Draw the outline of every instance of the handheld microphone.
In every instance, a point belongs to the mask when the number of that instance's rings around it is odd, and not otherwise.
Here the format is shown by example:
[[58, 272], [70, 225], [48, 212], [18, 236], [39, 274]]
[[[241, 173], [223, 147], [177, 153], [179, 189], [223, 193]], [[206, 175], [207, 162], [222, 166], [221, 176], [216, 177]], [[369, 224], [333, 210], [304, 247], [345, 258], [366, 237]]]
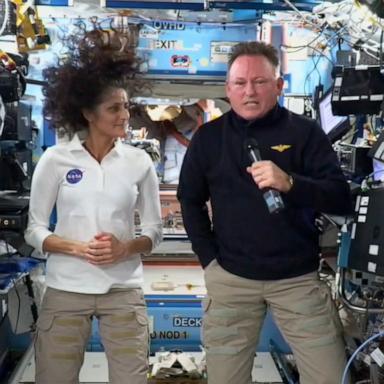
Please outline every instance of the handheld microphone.
[[[279, 191], [269, 188], [263, 190], [263, 197], [270, 213], [277, 213], [284, 209], [284, 203], [280, 194]], [[247, 138], [244, 143], [245, 150], [246, 150], [252, 162], [257, 162], [262, 160], [261, 157], [257, 141], [253, 138]]]

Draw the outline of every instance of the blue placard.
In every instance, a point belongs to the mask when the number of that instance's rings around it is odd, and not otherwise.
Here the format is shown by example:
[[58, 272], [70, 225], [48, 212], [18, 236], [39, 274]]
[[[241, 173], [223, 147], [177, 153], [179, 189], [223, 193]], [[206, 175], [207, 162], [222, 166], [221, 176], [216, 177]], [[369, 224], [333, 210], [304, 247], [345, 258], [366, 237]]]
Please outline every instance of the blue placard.
[[202, 11], [204, 10], [204, 4], [203, 0], [191, 1], [187, 2], [161, 1], [162, 0], [154, 1], [147, 1], [143, 0], [137, 1], [115, 0], [101, 0], [101, 7], [114, 8], [128, 8], [151, 9], [172, 9]]
[[[203, 314], [203, 310], [201, 301], [202, 295], [145, 295], [148, 310], [148, 314], [152, 327], [150, 337], [150, 350], [151, 354], [161, 351], [181, 350], [186, 352], [201, 351], [202, 340], [201, 338], [202, 334], [201, 330]], [[260, 352], [268, 352], [270, 340], [273, 340], [284, 353], [291, 353], [290, 347], [288, 346], [276, 325], [270, 313], [268, 312], [262, 328], [257, 349]], [[94, 318], [92, 326], [92, 334], [87, 347], [87, 351], [102, 351], [103, 347], [101, 341], [97, 322]]]
[[[213, 9], [219, 9], [230, 10], [234, 9], [241, 10], [263, 10], [265, 11], [270, 10], [283, 11], [287, 11], [291, 10], [290, 6], [283, 1], [279, 2], [273, 1], [210, 1], [209, 6]], [[306, 0], [299, 3], [295, 3], [295, 6], [300, 10], [311, 11], [314, 5], [319, 4], [319, 1], [315, 0]]]
[[35, 5], [48, 6], [72, 6], [73, 4], [73, 0], [35, 0]]
[[146, 66], [146, 76], [158, 79], [165, 78], [182, 79], [225, 80], [228, 58], [235, 44], [242, 41], [256, 41], [256, 25], [205, 25], [200, 26], [195, 23], [188, 23], [164, 21], [155, 21], [151, 24], [147, 24], [140, 29], [138, 52], [143, 58]]

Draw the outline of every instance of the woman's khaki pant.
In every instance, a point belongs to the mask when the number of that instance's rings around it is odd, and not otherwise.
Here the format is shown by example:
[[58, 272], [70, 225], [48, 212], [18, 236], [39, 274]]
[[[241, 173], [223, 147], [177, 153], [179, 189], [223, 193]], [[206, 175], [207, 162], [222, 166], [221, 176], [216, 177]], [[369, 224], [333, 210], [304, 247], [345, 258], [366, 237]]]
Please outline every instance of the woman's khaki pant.
[[43, 301], [40, 315], [37, 324], [37, 331], [35, 339], [36, 378], [36, 384], [74, 384], [79, 382], [79, 374], [83, 361], [85, 349], [91, 332], [91, 324], [92, 316], [96, 316], [99, 320], [100, 335], [107, 356], [109, 373], [109, 382], [115, 384], [147, 384], [148, 356], [148, 322], [144, 297], [141, 289], [114, 289], [105, 294], [81, 294], [68, 292], [47, 288]]
[[208, 384], [250, 384], [252, 367], [259, 336], [267, 308], [271, 311], [276, 322], [293, 351], [300, 375], [300, 384], [340, 384], [346, 362], [341, 323], [327, 286], [319, 280], [317, 272], [294, 278], [272, 281], [257, 281], [243, 278], [227, 272], [214, 260], [205, 270], [205, 279], [208, 294], [204, 302], [203, 336], [207, 354]]

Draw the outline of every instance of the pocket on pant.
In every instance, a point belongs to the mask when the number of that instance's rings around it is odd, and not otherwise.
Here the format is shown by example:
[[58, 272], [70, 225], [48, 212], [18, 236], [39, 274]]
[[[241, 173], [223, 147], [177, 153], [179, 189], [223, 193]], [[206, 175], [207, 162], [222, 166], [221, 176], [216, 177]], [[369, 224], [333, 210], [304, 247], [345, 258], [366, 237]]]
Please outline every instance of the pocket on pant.
[[136, 319], [139, 324], [139, 325], [144, 326], [148, 326], [148, 318], [147, 314], [146, 309], [137, 309], [136, 312]]
[[149, 320], [146, 308], [140, 308], [136, 310], [136, 317], [138, 324], [142, 327], [141, 330], [143, 333], [143, 342], [141, 345], [146, 347], [145, 351], [147, 359], [149, 357], [150, 349], [150, 331]]
[[45, 315], [43, 314], [39, 316], [39, 317], [36, 324], [37, 330], [44, 331], [48, 331], [52, 328], [55, 317], [54, 315]]
[[203, 298], [202, 303], [202, 308], [204, 313], [207, 313], [211, 305], [212, 301], [212, 299], [208, 296], [207, 296]]
[[45, 315], [43, 312], [38, 318], [37, 322], [36, 323], [36, 329], [34, 335], [33, 341], [35, 348], [35, 352], [37, 355], [43, 351], [42, 342], [43, 338], [44, 340], [53, 327], [54, 319], [55, 319], [54, 315]]
[[319, 287], [319, 289], [323, 297], [327, 304], [326, 304], [329, 309], [330, 314], [331, 318], [336, 330], [337, 334], [341, 335], [343, 332], [343, 327], [340, 318], [338, 310], [336, 304], [332, 298], [331, 290], [330, 289], [324, 282], [320, 282]]

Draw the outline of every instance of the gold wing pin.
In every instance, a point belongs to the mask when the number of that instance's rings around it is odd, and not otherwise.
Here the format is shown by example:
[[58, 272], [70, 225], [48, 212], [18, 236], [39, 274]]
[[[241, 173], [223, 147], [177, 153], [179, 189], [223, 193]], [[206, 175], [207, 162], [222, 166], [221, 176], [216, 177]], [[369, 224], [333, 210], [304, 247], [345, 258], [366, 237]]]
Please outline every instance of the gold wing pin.
[[288, 149], [291, 148], [291, 145], [287, 145], [286, 143], [286, 145], [280, 144], [281, 145], [272, 146], [271, 149], [275, 150], [281, 153], [282, 152], [283, 152]]

